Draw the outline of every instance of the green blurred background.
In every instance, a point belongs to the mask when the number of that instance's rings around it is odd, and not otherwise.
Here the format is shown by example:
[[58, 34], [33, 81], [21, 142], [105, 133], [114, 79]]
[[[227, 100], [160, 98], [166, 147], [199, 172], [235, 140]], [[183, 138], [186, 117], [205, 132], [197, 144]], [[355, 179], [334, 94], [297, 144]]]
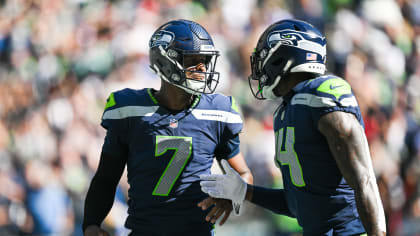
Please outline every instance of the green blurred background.
[[[276, 102], [261, 102], [254, 99], [249, 91], [247, 77], [250, 73], [249, 58], [259, 36], [268, 25], [284, 18], [298, 18], [312, 23], [326, 35], [328, 42], [327, 67], [329, 72], [343, 77], [351, 84], [358, 99], [365, 122], [375, 171], [387, 218], [389, 235], [420, 235], [420, 0], [213, 0], [208, 1], [168, 0], [153, 1], [149, 0], [0, 0], [0, 235], [82, 235], [81, 228], [84, 198], [91, 179], [97, 166], [105, 132], [99, 125], [106, 98], [110, 92], [127, 87], [138, 89], [148, 87], [159, 88], [160, 80], [149, 68], [148, 41], [155, 29], [166, 21], [182, 18], [197, 21], [209, 31], [221, 56], [216, 68], [221, 74], [221, 83], [216, 91], [234, 96], [241, 106], [244, 119], [244, 129], [241, 136], [241, 149], [258, 185], [281, 187], [281, 174], [274, 164], [274, 136], [272, 130], [272, 113], [276, 107]], [[241, 217], [231, 217], [225, 226], [216, 227], [216, 235], [222, 235], [300, 235], [300, 229], [294, 219], [275, 215], [249, 204]], [[126, 201], [127, 183], [124, 175], [118, 190], [113, 209], [103, 224], [114, 235], [127, 235], [127, 231], [123, 226], [127, 210]]]

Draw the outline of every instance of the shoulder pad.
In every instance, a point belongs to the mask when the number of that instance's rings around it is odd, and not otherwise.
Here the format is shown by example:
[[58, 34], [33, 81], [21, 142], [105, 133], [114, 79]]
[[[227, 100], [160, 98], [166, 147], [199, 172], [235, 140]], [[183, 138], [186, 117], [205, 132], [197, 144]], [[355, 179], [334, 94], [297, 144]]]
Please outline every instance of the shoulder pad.
[[115, 106], [116, 104], [114, 96], [114, 92], [112, 92], [109, 96], [106, 101], [105, 109], [103, 110], [106, 110], [111, 107]]
[[316, 90], [320, 93], [322, 94], [326, 94], [334, 96], [335, 99], [338, 100], [344, 95], [351, 95], [352, 93], [351, 86], [346, 81], [341, 78], [337, 77], [329, 77], [320, 83]]
[[125, 89], [113, 92], [110, 94], [106, 101], [107, 101], [105, 107], [104, 111], [120, 107], [130, 105], [132, 105], [138, 100], [135, 98], [145, 92], [143, 90], [139, 90], [139, 91], [127, 88]]
[[236, 101], [233, 96], [228, 96], [221, 94], [214, 94], [214, 97], [212, 103], [216, 105], [214, 106], [222, 110], [237, 113], [239, 114], [240, 112], [239, 106], [237, 105]]
[[299, 88], [296, 95], [293, 96], [292, 100], [292, 104], [298, 104], [307, 105], [313, 107], [327, 107], [340, 106], [344, 107], [351, 106], [358, 106], [356, 99], [352, 92], [351, 87], [346, 81], [341, 78], [334, 76], [329, 75], [316, 78], [308, 81]]

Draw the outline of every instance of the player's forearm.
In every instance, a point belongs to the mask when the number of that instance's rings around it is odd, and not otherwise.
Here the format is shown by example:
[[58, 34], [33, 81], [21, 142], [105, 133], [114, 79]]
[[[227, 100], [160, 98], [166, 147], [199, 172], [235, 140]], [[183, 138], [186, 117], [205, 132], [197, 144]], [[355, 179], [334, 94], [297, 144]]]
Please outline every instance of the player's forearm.
[[343, 176], [349, 185], [354, 189], [358, 211], [363, 224], [368, 235], [381, 235], [386, 231], [385, 226], [385, 219], [383, 209], [378, 190], [370, 156], [369, 149], [363, 129], [353, 115], [341, 112], [332, 112], [321, 119], [319, 125], [319, 129], [325, 136], [328, 142], [331, 151]]
[[100, 226], [100, 225], [112, 207], [114, 200], [116, 188], [118, 184], [125, 167], [126, 158], [119, 158], [108, 155], [102, 151], [97, 171], [92, 181], [87, 194], [85, 202], [83, 229], [85, 232], [86, 227], [90, 225], [95, 225]]
[[380, 201], [375, 179], [370, 178], [361, 186], [355, 190], [355, 195], [358, 212], [366, 231], [368, 235], [385, 235], [385, 221], [382, 204]]
[[366, 162], [363, 166], [362, 173], [357, 174], [358, 178], [354, 178], [353, 187], [355, 191], [356, 202], [358, 211], [363, 224], [369, 236], [370, 235], [384, 235], [386, 231], [385, 215], [380, 197], [378, 188], [370, 156], [369, 149], [363, 128], [361, 126], [357, 126], [352, 129], [353, 134], [349, 143], [348, 141], [349, 149], [351, 148], [355, 150], [349, 153], [350, 158], [366, 160]]
[[255, 186], [248, 184], [247, 189], [246, 197], [245, 199], [257, 205], [272, 211], [277, 214], [288, 215], [286, 216], [294, 217], [290, 211], [287, 205], [287, 200], [286, 202], [285, 194], [283, 189], [273, 189]]
[[103, 179], [97, 176], [95, 176], [92, 180], [91, 184], [88, 191], [85, 202], [84, 216], [83, 223], [83, 232], [89, 225], [95, 225], [100, 226], [103, 221], [111, 209], [113, 204], [116, 188], [114, 185], [108, 183]]
[[[245, 182], [249, 184], [253, 184], [253, 176], [245, 161], [245, 160], [242, 154], [239, 151], [239, 153], [234, 156], [234, 157], [229, 159], [228, 162], [231, 167], [238, 173]], [[223, 169], [222, 167], [222, 171], [224, 171]]]

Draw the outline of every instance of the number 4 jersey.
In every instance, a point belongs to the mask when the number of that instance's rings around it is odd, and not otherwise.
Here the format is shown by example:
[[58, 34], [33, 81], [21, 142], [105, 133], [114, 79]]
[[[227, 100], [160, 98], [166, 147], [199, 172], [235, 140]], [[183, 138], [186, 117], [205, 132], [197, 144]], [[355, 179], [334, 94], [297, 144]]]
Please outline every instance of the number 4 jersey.
[[181, 232], [186, 228], [205, 226], [212, 227], [204, 219], [206, 213], [197, 207], [197, 203], [207, 197], [200, 189], [199, 178], [200, 174], [209, 174], [214, 157], [228, 159], [239, 153], [239, 141], [238, 134], [242, 128], [242, 121], [233, 98], [217, 94], [196, 96], [191, 108], [174, 113], [159, 105], [153, 95], [154, 90], [150, 89], [137, 90], [125, 89], [111, 94], [107, 102], [101, 125], [108, 130], [102, 150], [113, 158], [127, 158], [127, 172], [130, 188], [128, 193], [129, 199], [128, 203], [129, 207], [126, 227], [141, 232], [161, 233], [177, 231]]
[[274, 115], [274, 128], [276, 140], [276, 153], [275, 162], [281, 169], [289, 210], [294, 214], [305, 231], [305, 235], [330, 235], [326, 232], [334, 232], [334, 235], [354, 235], [365, 232], [359, 219], [356, 207], [354, 192], [345, 181], [328, 146], [327, 141], [317, 128], [319, 119], [326, 113], [337, 111], [352, 113], [359, 121], [363, 125], [361, 114], [357, 102], [349, 84], [340, 78], [331, 76], [324, 76], [299, 83], [290, 93], [285, 96], [283, 102]]

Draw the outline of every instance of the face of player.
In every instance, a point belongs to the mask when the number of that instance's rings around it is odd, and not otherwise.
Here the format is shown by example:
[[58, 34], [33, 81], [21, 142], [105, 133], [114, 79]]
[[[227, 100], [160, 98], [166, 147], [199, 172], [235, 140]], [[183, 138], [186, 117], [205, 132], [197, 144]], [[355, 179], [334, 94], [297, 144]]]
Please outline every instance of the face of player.
[[206, 56], [200, 55], [188, 55], [184, 57], [184, 65], [187, 69], [186, 73], [186, 77], [190, 79], [198, 80], [203, 81], [201, 80], [205, 80], [205, 73], [199, 73], [202, 72], [206, 72], [207, 70], [205, 63], [206, 63]]

